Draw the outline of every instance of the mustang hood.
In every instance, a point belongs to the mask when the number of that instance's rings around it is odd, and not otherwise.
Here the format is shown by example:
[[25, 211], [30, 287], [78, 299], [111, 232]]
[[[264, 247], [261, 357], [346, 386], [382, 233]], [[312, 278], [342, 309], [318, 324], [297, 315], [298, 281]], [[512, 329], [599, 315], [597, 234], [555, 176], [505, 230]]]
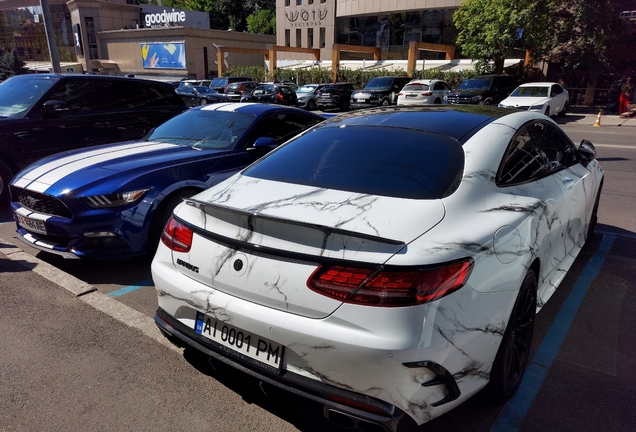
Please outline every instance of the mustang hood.
[[[194, 227], [199, 236], [193, 242], [191, 251], [186, 254], [173, 253], [176, 266], [182, 273], [206, 285], [241, 298], [311, 317], [322, 317], [334, 311], [341, 302], [315, 293], [307, 288], [307, 281], [320, 263], [333, 259], [382, 264], [394, 255], [408, 253], [408, 244], [444, 219], [445, 209], [441, 200], [414, 200], [370, 195], [263, 180], [239, 175], [199, 194], [175, 210], [176, 216]], [[279, 279], [284, 273], [286, 281]]]
[[129, 142], [113, 145], [103, 146], [63, 153], [42, 160], [28, 167], [19, 173], [13, 181], [14, 186], [52, 195], [58, 195], [64, 191], [72, 190], [78, 185], [98, 184], [118, 173], [139, 169], [142, 165], [145, 171], [157, 169], [201, 156], [201, 152], [190, 147], [166, 143], [142, 141], [144, 142]]

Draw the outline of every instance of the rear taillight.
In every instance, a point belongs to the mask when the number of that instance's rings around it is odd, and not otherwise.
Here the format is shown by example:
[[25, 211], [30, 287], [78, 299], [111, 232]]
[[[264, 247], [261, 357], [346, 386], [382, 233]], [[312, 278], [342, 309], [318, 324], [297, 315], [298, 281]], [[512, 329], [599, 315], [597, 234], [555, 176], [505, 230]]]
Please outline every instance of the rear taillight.
[[277, 99], [282, 102], [284, 101], [284, 95], [283, 97], [282, 93], [278, 92], [280, 93], [277, 93]]
[[427, 268], [403, 270], [384, 269], [376, 270], [369, 268], [347, 267], [335, 265], [322, 265], [312, 274], [307, 283], [309, 288], [323, 295], [348, 303], [373, 306], [394, 307], [417, 305], [434, 301], [460, 289], [464, 286], [472, 270], [474, 263], [472, 258], [443, 264], [433, 268]]
[[403, 94], [404, 93], [400, 92], [399, 91], [398, 96], [403, 96]]
[[242, 84], [239, 84], [238, 86], [238, 90], [241, 92], [243, 92], [244, 89]]
[[432, 92], [425, 92], [420, 95], [424, 96], [431, 96], [432, 94]]
[[192, 230], [172, 217], [170, 217], [161, 236], [161, 241], [170, 249], [176, 252], [189, 252], [192, 244], [193, 232]]

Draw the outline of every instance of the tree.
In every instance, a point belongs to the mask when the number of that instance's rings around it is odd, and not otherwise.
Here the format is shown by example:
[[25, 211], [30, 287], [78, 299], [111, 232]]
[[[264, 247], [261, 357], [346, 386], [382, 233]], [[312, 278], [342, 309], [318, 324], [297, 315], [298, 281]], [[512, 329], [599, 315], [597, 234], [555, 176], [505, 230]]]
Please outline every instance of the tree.
[[23, 74], [27, 73], [26, 64], [18, 55], [17, 51], [6, 52], [0, 49], [0, 82], [14, 75]]
[[503, 71], [504, 60], [513, 56], [518, 49], [526, 49], [534, 43], [536, 8], [538, 2], [531, 0], [466, 0], [453, 15], [453, 20], [458, 32], [456, 43], [463, 55], [478, 60], [484, 65], [494, 61], [495, 67], [495, 72], [499, 73]]
[[276, 35], [276, 16], [274, 12], [266, 9], [263, 9], [247, 17], [247, 28], [250, 33], [270, 35]]
[[221, 29], [231, 29], [237, 31], [243, 31], [247, 30], [247, 17], [261, 10], [266, 10], [275, 11], [275, 0], [172, 0], [165, 0], [164, 2], [167, 7], [171, 7], [180, 8], [188, 10], [209, 12], [211, 27]]

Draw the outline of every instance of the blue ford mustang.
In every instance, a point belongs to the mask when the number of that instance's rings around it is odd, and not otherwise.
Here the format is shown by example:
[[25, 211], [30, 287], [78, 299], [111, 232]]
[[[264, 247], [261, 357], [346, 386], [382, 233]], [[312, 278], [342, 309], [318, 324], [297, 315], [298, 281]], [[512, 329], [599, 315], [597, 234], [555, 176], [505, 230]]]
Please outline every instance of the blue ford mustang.
[[183, 198], [191, 196], [230, 176], [259, 158], [279, 144], [322, 121], [324, 117], [297, 108], [263, 104], [244, 104], [222, 103], [189, 110], [160, 125], [142, 140], [119, 143], [60, 153], [40, 160], [19, 172], [10, 184], [11, 204], [20, 239], [32, 247], [68, 258], [113, 258], [154, 253], [162, 230], [173, 209]]

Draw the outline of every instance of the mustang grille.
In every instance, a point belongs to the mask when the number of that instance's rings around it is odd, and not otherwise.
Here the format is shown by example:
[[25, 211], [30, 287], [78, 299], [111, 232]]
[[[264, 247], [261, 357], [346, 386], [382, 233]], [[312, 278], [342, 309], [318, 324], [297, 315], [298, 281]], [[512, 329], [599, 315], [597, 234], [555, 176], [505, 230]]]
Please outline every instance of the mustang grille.
[[63, 202], [54, 197], [20, 188], [15, 188], [14, 191], [15, 201], [18, 201], [21, 205], [30, 210], [40, 213], [71, 219], [73, 215]]

